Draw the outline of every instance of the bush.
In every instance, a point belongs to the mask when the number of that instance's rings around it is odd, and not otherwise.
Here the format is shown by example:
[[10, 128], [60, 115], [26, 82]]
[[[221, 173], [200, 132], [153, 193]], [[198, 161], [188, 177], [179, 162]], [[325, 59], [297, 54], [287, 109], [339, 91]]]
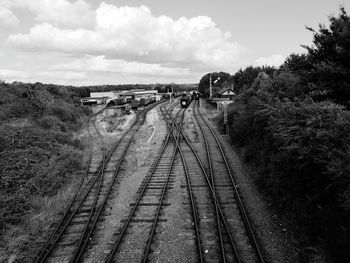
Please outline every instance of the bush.
[[0, 215], [0, 226], [4, 229], [11, 225], [17, 225], [23, 223], [27, 215], [36, 207], [32, 202], [34, 196], [46, 197], [56, 194], [58, 190], [72, 180], [81, 167], [81, 143], [77, 140], [73, 139], [72, 132], [80, 128], [81, 123], [80, 118], [89, 114], [89, 112], [74, 104], [72, 96], [76, 96], [73, 88], [68, 88], [51, 85], [47, 86], [40, 83], [30, 84], [24, 84], [20, 83], [12, 84], [1, 83], [0, 112]]
[[282, 86], [278, 89], [270, 89], [280, 83], [281, 76], [274, 76], [277, 78], [268, 81], [269, 85], [261, 85], [268, 83], [257, 79], [254, 87], [239, 95], [229, 112], [230, 136], [237, 146], [244, 147], [244, 155], [246, 160], [253, 163], [257, 166], [260, 176], [256, 179], [260, 187], [276, 201], [276, 207], [281, 213], [293, 216], [295, 221], [304, 228], [309, 237], [322, 236], [326, 244], [336, 256], [344, 260], [348, 255], [350, 240], [349, 236], [345, 237], [343, 229], [350, 227], [350, 197], [349, 193], [350, 183], [349, 147], [350, 143], [350, 113], [345, 107], [328, 101], [316, 102], [304, 95], [305, 99], [289, 99], [291, 93]]

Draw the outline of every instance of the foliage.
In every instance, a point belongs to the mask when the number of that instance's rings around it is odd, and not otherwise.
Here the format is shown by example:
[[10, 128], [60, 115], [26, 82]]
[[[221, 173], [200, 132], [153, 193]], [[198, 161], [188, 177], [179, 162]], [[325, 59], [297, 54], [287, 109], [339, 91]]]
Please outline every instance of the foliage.
[[239, 71], [231, 77], [238, 95], [229, 110], [230, 135], [234, 143], [242, 149], [246, 161], [254, 163], [259, 171], [256, 181], [263, 191], [273, 200], [277, 211], [287, 216], [304, 229], [308, 241], [306, 245], [323, 245], [330, 253], [334, 262], [347, 262], [350, 257], [350, 113], [350, 30], [349, 17], [342, 7], [339, 17], [330, 17], [330, 27], [321, 26], [318, 33], [312, 29], [314, 36], [314, 46], [306, 48], [307, 54], [291, 54], [280, 68], [264, 70], [252, 67]]
[[308, 52], [308, 61], [312, 66], [309, 76], [309, 80], [313, 85], [314, 96], [319, 100], [324, 100], [328, 99], [340, 104], [350, 107], [350, 18], [347, 14], [344, 8], [341, 8], [339, 17], [331, 16], [329, 28], [323, 25], [319, 25], [319, 33], [312, 29], [308, 29], [313, 32], [313, 46], [305, 46]]
[[244, 91], [243, 90], [250, 87], [260, 72], [263, 72], [270, 76], [271, 75], [272, 75], [276, 68], [267, 66], [261, 67], [257, 67], [249, 66], [243, 70], [241, 69], [233, 75], [232, 80], [236, 94], [238, 92]]
[[40, 83], [30, 84], [17, 83], [9, 84], [2, 82], [0, 86], [0, 208], [0, 224], [2, 231], [7, 229], [12, 225], [17, 225], [23, 222], [28, 214], [36, 207], [32, 201], [35, 196], [45, 197], [55, 195], [60, 188], [70, 182], [74, 176], [81, 168], [81, 146], [78, 140], [72, 139], [72, 132], [80, 128], [82, 123], [81, 119], [90, 112], [78, 106], [80, 97], [85, 94], [78, 88], [49, 85], [44, 85]]
[[210, 85], [209, 84], [210, 77], [211, 75], [212, 81], [213, 92], [215, 92], [219, 91], [222, 87], [223, 84], [230, 76], [231, 75], [225, 72], [212, 72], [214, 73], [209, 73], [203, 76], [200, 81], [198, 87], [199, 92], [203, 94], [203, 96], [208, 97], [209, 97], [210, 93], [209, 88]]

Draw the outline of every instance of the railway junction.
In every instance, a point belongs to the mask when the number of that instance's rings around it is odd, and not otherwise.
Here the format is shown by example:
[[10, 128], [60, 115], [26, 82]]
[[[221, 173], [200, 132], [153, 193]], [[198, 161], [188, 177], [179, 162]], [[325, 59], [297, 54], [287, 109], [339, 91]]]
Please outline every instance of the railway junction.
[[65, 211], [52, 227], [52, 231], [43, 244], [33, 262], [266, 262], [266, 243], [260, 241], [241, 195], [221, 137], [206, 116], [206, 112], [200, 108], [198, 99], [190, 102], [188, 107], [182, 107], [179, 99], [170, 101], [162, 101], [151, 104], [139, 111], [128, 127], [113, 140], [106, 140], [96, 122], [101, 111], [93, 116], [89, 124], [89, 136], [91, 149], [86, 164], [86, 168], [76, 191]]

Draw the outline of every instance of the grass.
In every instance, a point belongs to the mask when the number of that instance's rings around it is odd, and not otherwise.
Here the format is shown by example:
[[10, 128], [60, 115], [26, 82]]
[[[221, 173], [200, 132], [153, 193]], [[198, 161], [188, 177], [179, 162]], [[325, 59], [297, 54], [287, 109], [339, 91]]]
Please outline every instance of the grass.
[[60, 214], [68, 204], [75, 191], [78, 180], [73, 180], [72, 184], [67, 185], [60, 190], [59, 190], [57, 194], [51, 197], [41, 197], [37, 196], [32, 198], [31, 202], [38, 208], [33, 210], [26, 217], [22, 224], [12, 226], [3, 234], [3, 249], [0, 250], [0, 262], [4, 262], [6, 259], [10, 262], [26, 262], [28, 258], [37, 254], [44, 245], [44, 244], [51, 232], [53, 224], [59, 221], [61, 214]]
[[59, 219], [61, 210], [65, 207], [73, 192], [83, 166], [83, 152], [89, 149], [86, 145], [86, 134], [82, 136], [79, 132], [87, 121], [90, 111], [79, 106], [79, 89], [51, 85], [18, 83], [14, 84], [0, 83], [0, 216], [1, 233], [0, 238], [0, 262], [24, 262], [33, 261], [35, 255], [44, 243], [51, 230], [52, 224]]

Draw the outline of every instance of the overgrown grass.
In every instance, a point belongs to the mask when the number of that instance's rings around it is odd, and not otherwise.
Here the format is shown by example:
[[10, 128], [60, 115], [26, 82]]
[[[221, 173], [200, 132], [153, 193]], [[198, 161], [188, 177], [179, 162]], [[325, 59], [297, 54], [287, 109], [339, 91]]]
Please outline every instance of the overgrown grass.
[[[2, 239], [2, 245], [3, 249], [0, 250], [0, 262], [7, 260], [14, 262], [26, 262], [28, 255], [36, 255], [42, 247], [47, 237], [52, 231], [51, 227], [53, 223], [58, 221], [60, 213], [69, 201], [75, 190], [75, 182], [71, 182], [74, 184], [67, 185], [58, 191], [60, 192], [53, 196], [33, 196], [30, 201], [35, 208], [33, 209], [27, 214], [22, 223], [16, 225], [12, 225], [8, 227], [4, 236]], [[38, 245], [32, 245], [36, 243]]]
[[58, 214], [66, 204], [73, 190], [74, 185], [81, 173], [82, 169], [83, 144], [77, 138], [76, 134], [89, 115], [89, 111], [79, 106], [79, 89], [51, 85], [33, 84], [12, 84], [0, 83], [0, 215], [1, 236], [0, 241], [0, 261], [7, 259], [18, 262], [23, 262], [29, 256], [33, 256], [42, 245], [52, 223], [59, 218]]

